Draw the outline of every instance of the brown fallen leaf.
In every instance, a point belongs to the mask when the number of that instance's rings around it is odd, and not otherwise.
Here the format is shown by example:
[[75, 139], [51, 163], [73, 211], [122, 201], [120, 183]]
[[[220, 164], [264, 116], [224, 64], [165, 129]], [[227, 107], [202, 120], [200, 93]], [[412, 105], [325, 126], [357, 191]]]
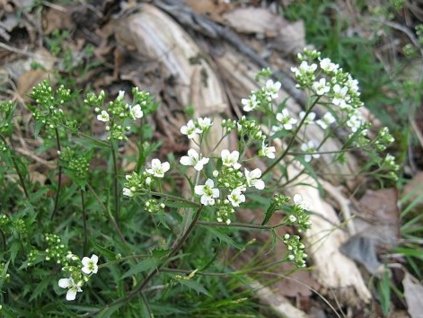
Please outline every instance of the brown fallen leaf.
[[55, 8], [50, 8], [44, 13], [42, 22], [43, 24], [44, 33], [47, 35], [52, 33], [54, 31], [60, 29], [71, 29], [73, 25], [71, 17], [71, 9], [64, 7], [60, 7], [60, 10]]
[[209, 16], [212, 20], [220, 22], [222, 21], [222, 14], [231, 8], [234, 5], [222, 0], [186, 0], [185, 3], [192, 8], [195, 12], [200, 14]]
[[406, 272], [403, 280], [404, 294], [405, 299], [408, 307], [408, 312], [412, 318], [423, 318], [423, 286], [417, 279], [407, 272]]

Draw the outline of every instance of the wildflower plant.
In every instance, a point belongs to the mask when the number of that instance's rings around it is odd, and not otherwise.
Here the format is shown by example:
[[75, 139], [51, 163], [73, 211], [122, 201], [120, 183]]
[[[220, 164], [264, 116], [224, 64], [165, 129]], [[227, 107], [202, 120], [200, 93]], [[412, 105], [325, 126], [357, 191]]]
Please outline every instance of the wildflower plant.
[[[1, 103], [0, 116], [9, 119], [0, 123], [1, 147], [10, 150], [0, 152], [2, 156], [16, 159], [7, 161], [17, 175], [24, 200], [17, 206], [1, 205], [0, 228], [4, 251], [0, 260], [0, 286], [5, 293], [0, 294], [3, 311], [12, 316], [18, 313], [11, 295], [20, 293], [22, 298], [18, 305], [24, 315], [30, 312], [26, 299], [40, 307], [53, 301], [70, 316], [77, 314], [102, 315], [130, 314], [132, 310], [152, 315], [155, 310], [160, 311], [161, 303], [169, 293], [175, 297], [184, 297], [180, 290], [207, 294], [203, 277], [207, 275], [206, 267], [221, 271], [219, 251], [225, 243], [237, 247], [230, 235], [240, 230], [268, 230], [287, 248], [286, 261], [300, 268], [307, 266], [306, 244], [300, 235], [310, 228], [311, 205], [297, 195], [289, 195], [283, 186], [296, 181], [284, 172], [285, 163], [300, 162], [312, 170], [320, 156], [330, 155], [333, 161], [341, 161], [347, 151], [364, 150], [369, 159], [366, 169], [376, 169], [384, 177], [394, 177], [398, 167], [392, 156], [380, 155], [393, 140], [385, 128], [371, 138], [371, 128], [360, 115], [361, 102], [358, 83], [338, 65], [320, 56], [319, 52], [306, 50], [299, 55], [299, 66], [291, 68], [297, 85], [307, 93], [309, 102], [301, 114], [294, 114], [279, 98], [281, 83], [270, 79], [271, 73], [264, 69], [258, 76], [260, 87], [241, 101], [245, 115], [238, 119], [225, 118], [218, 130], [222, 132], [217, 144], [208, 145], [208, 136], [216, 124], [211, 117], [191, 118], [179, 130], [190, 141], [190, 149], [178, 159], [171, 155], [162, 158], [155, 152], [157, 145], [150, 134], [146, 134], [147, 119], [158, 107], [150, 93], [135, 88], [130, 92], [119, 91], [114, 98], [102, 91], [97, 94], [90, 92], [81, 100], [91, 111], [91, 120], [104, 129], [104, 135], [94, 135], [82, 130], [83, 124], [71, 119], [67, 105], [74, 102], [75, 94], [61, 85], [55, 88], [49, 82], [42, 82], [33, 89], [32, 102], [28, 107], [33, 114], [34, 132], [46, 145], [45, 149], [53, 151], [58, 171], [51, 173], [51, 184], [48, 189], [29, 180], [18, 161], [10, 139], [14, 106], [10, 103]], [[131, 159], [133, 170], [123, 172], [118, 147], [124, 147], [130, 138], [135, 139], [139, 156]], [[326, 154], [320, 151], [327, 138], [335, 133], [338, 128], [348, 132], [344, 145], [336, 153]], [[245, 208], [256, 209], [259, 221], [253, 224], [236, 222], [237, 217]], [[312, 125], [322, 129], [324, 137], [320, 140], [307, 140], [303, 132]], [[33, 282], [21, 290], [19, 284], [21, 269], [33, 273]], [[231, 148], [222, 149], [222, 142], [233, 133], [239, 142]], [[279, 237], [273, 229], [282, 226], [290, 227], [293, 233]], [[273, 226], [268, 224], [274, 213], [283, 215], [281, 223]], [[175, 176], [182, 176], [186, 182], [183, 190], [175, 186]], [[199, 241], [210, 242], [214, 255], [210, 261], [210, 251], [205, 250]], [[321, 117], [316, 115], [317, 106], [326, 111]], [[92, 164], [94, 160], [105, 162], [98, 167]], [[231, 275], [231, 268], [225, 268], [225, 274]], [[282, 149], [277, 148], [280, 141], [284, 145]], [[68, 180], [64, 187], [63, 176]]]

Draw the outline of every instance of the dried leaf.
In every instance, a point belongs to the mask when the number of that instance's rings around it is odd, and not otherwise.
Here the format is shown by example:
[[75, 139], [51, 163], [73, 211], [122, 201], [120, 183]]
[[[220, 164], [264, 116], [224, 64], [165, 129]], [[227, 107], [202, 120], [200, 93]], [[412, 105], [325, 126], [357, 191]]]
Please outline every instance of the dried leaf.
[[417, 279], [407, 272], [406, 272], [403, 280], [404, 294], [405, 299], [408, 307], [408, 312], [412, 318], [423, 318], [423, 286]]

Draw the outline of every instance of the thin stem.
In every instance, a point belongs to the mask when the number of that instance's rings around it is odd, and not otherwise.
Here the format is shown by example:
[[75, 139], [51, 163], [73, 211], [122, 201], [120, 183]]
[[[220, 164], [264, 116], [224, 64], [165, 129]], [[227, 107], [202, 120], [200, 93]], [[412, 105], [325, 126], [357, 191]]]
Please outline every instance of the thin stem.
[[85, 194], [85, 189], [81, 188], [80, 190], [81, 200], [82, 211], [83, 221], [84, 239], [83, 248], [83, 255], [87, 255], [88, 241], [87, 221], [86, 207], [85, 204], [85, 198], [84, 192]]
[[[11, 155], [11, 157], [12, 163], [17, 174], [19, 178], [20, 183], [24, 192], [26, 199], [29, 200], [29, 195], [24, 181], [24, 177], [20, 170], [17, 162], [15, 156], [15, 151], [12, 144], [10, 147], [13, 152]], [[5, 145], [9, 145], [4, 137], [5, 136], [0, 135], [0, 139], [4, 142]]]
[[245, 228], [263, 230], [269, 230], [283, 226], [287, 224], [285, 223], [280, 223], [272, 226], [268, 226], [256, 224], [240, 223], [232, 223], [228, 225], [225, 223], [215, 222], [199, 221], [198, 224], [201, 225], [205, 226], [222, 227], [234, 227]]
[[[60, 163], [60, 157], [58, 157], [58, 165], [57, 163], [58, 169], [58, 184], [55, 199], [53, 212], [51, 218], [53, 220], [57, 212], [59, 203], [59, 199], [61, 190], [62, 182], [62, 167]], [[61, 151], [61, 147], [59, 135], [59, 132], [57, 128], [55, 128], [55, 132], [57, 148], [59, 154]]]
[[111, 141], [110, 145], [111, 149], [113, 164], [113, 180], [114, 200], [114, 215], [118, 226], [119, 226], [120, 220], [120, 209], [119, 198], [118, 177], [118, 168], [117, 161], [116, 152], [113, 141]]
[[151, 280], [154, 277], [159, 273], [161, 268], [174, 256], [178, 253], [193, 230], [198, 221], [200, 217], [203, 206], [200, 206], [197, 210], [189, 226], [183, 233], [180, 238], [175, 241], [170, 252], [167, 256], [165, 260], [149, 273], [140, 284], [127, 295], [124, 297], [118, 299], [109, 305], [106, 306], [105, 309], [128, 301], [135, 297], [139, 293], [143, 291], [143, 290]]
[[281, 156], [277, 159], [264, 171], [263, 176], [270, 172], [279, 162], [283, 160], [283, 158], [287, 155], [289, 150], [294, 143], [297, 135], [299, 131], [303, 125], [310, 112], [311, 112], [314, 106], [316, 105], [320, 98], [320, 96], [315, 99], [311, 105], [307, 110], [304, 116], [297, 127], [294, 133], [284, 151]]

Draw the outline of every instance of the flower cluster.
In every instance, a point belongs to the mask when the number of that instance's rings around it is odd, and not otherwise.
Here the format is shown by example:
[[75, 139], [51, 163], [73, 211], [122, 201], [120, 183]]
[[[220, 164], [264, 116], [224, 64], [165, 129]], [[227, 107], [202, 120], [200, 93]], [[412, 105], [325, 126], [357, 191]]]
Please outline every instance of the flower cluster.
[[127, 103], [125, 97], [125, 91], [119, 91], [118, 96], [107, 104], [107, 109], [103, 109], [102, 107], [105, 97], [103, 90], [97, 95], [89, 93], [84, 101], [89, 106], [94, 107], [94, 111], [97, 113], [96, 119], [106, 124], [106, 129], [109, 133], [108, 138], [110, 140], [124, 140], [126, 137], [126, 132], [131, 130], [131, 124], [135, 121], [144, 117], [145, 113], [151, 113], [157, 108], [157, 104], [153, 100], [150, 94], [151, 93], [140, 91], [136, 88], [132, 89], [133, 98], [132, 103]]
[[[12, 129], [12, 127], [11, 122], [13, 117], [14, 111], [14, 104], [10, 101], [0, 101], [0, 135], [6, 136], [10, 134]], [[1, 147], [0, 145], [0, 149], [1, 151]]]
[[31, 94], [32, 99], [35, 101], [35, 105], [29, 107], [39, 128], [44, 127], [49, 135], [52, 135], [57, 128], [62, 125], [73, 129], [76, 125], [75, 121], [69, 119], [69, 116], [64, 116], [63, 107], [72, 98], [70, 90], [61, 85], [55, 90], [51, 86], [48, 81], [43, 81], [36, 86], [35, 86]]
[[123, 195], [129, 197], [133, 197], [136, 192], [144, 192], [151, 189], [154, 183], [163, 178], [165, 174], [170, 168], [169, 162], [161, 162], [158, 158], [151, 160], [150, 168], [147, 168], [144, 172], [140, 173], [133, 172], [125, 176], [126, 180], [123, 190]]
[[69, 252], [66, 257], [70, 262], [77, 263], [70, 265], [69, 264], [61, 269], [68, 274], [68, 277], [59, 279], [58, 284], [59, 288], [67, 289], [66, 300], [71, 301], [75, 300], [78, 292], [82, 292], [82, 288], [84, 284], [88, 281], [93, 274], [97, 274], [98, 270], [98, 256], [94, 254], [89, 258], [84, 256], [80, 262], [78, 257]]
[[270, 79], [266, 81], [265, 85], [256, 91], [252, 91], [249, 97], [241, 100], [242, 105], [245, 112], [250, 112], [257, 109], [268, 109], [272, 102], [277, 99], [279, 95], [279, 91], [281, 87], [281, 83], [277, 81], [275, 82]]
[[213, 123], [211, 119], [207, 117], [203, 117], [205, 118], [199, 118], [196, 120], [189, 120], [187, 124], [182, 126], [179, 131], [184, 135], [186, 135], [189, 139], [193, 139], [198, 135], [202, 135], [208, 132]]
[[89, 167], [91, 159], [92, 154], [89, 152], [79, 151], [69, 147], [66, 147], [59, 153], [60, 163], [63, 164], [67, 172], [72, 178], [76, 183], [82, 186], [86, 183], [88, 176]]
[[294, 235], [286, 234], [284, 235], [284, 239], [283, 241], [286, 246], [288, 250], [288, 259], [294, 263], [297, 267], [303, 267], [307, 266], [305, 261], [308, 256], [304, 251], [305, 247], [300, 238], [298, 235]]

